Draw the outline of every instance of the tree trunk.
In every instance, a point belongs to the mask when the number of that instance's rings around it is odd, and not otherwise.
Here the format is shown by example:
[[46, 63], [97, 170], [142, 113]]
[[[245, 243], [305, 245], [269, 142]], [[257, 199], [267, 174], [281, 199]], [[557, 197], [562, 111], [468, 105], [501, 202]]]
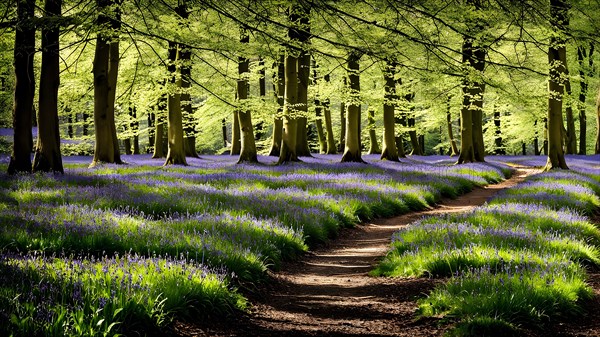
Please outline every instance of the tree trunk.
[[501, 116], [500, 112], [496, 107], [494, 110], [494, 121], [495, 129], [494, 131], [495, 135], [494, 142], [495, 146], [494, 153], [497, 155], [504, 155], [505, 151], [503, 143], [501, 127]]
[[385, 83], [384, 90], [383, 122], [384, 128], [383, 143], [383, 147], [381, 155], [381, 160], [399, 161], [397, 147], [396, 148], [395, 129], [395, 107], [397, 99], [396, 92], [396, 83], [394, 79], [394, 75], [396, 70], [396, 66], [392, 61], [387, 61], [385, 70], [383, 75]]
[[132, 154], [131, 147], [132, 147], [131, 142], [131, 138], [125, 138], [124, 137], [123, 142], [125, 153], [126, 155], [130, 155]]
[[594, 154], [600, 154], [600, 88], [599, 90], [596, 105], [596, 135], [595, 150]]
[[456, 141], [453, 134], [452, 120], [451, 111], [451, 95], [448, 95], [447, 100], [446, 114], [448, 135], [450, 142], [450, 157], [457, 156], [459, 153], [457, 146]]
[[[266, 90], [266, 76], [265, 63], [263, 58], [259, 57], [258, 63], [259, 85], [259, 94], [260, 98], [263, 103], [265, 102]], [[262, 139], [265, 133], [264, 128], [264, 123], [265, 122], [261, 121], [255, 124], [254, 131], [255, 141]]]
[[539, 147], [539, 136], [537, 125], [537, 118], [534, 122], [534, 127], [535, 131], [534, 136], [534, 142], [533, 140], [534, 146], [534, 155], [540, 155], [541, 153]]
[[[249, 59], [242, 57], [238, 57], [238, 71], [237, 90], [238, 102], [241, 107], [238, 113], [241, 137], [241, 144], [240, 155], [237, 164], [249, 162], [252, 163], [257, 163], [257, 152], [255, 142], [254, 132], [251, 117], [251, 113], [247, 106], [245, 106], [248, 98], [248, 81], [247, 77], [249, 72]], [[249, 36], [246, 31], [242, 31], [240, 42], [243, 43], [249, 43]]]
[[[341, 127], [340, 136], [340, 142], [338, 148], [338, 152], [343, 152], [344, 150], [345, 143], [346, 125], [346, 107], [345, 102], [341, 101], [340, 104], [340, 123]], [[344, 78], [344, 87], [346, 87], [346, 78]]]
[[228, 142], [227, 135], [227, 123], [225, 118], [223, 118], [222, 121], [222, 134], [224, 147], [227, 147]]
[[[593, 64], [593, 60], [592, 56], [594, 51], [594, 44], [590, 43], [589, 53], [583, 46], [578, 46], [578, 58], [580, 81], [579, 106], [579, 150], [578, 154], [585, 155], [587, 150], [587, 145], [586, 141], [587, 135], [587, 119], [585, 106], [588, 89], [588, 78], [592, 78]], [[588, 59], [588, 67], [583, 63], [586, 56]]]
[[184, 151], [186, 156], [198, 158], [199, 156], [196, 150], [196, 143], [195, 130], [196, 120], [193, 114], [192, 104], [190, 92], [191, 82], [191, 49], [187, 45], [180, 44], [181, 52], [180, 50], [181, 72], [181, 81], [182, 91], [180, 97], [180, 101], [182, 112], [182, 116], [184, 123]]
[[571, 96], [571, 87], [570, 83], [568, 67], [565, 66], [566, 77], [564, 80], [564, 85], [567, 98], [562, 100], [566, 103], [565, 111], [566, 119], [566, 123], [565, 144], [566, 154], [577, 154], [577, 143], [574, 118], [573, 107]]
[[298, 84], [297, 71], [298, 63], [297, 58], [290, 53], [288, 53], [285, 58], [285, 99], [283, 111], [283, 115], [282, 140], [279, 159], [278, 163], [281, 164], [292, 161], [299, 161], [296, 151], [297, 129], [297, 124], [295, 108], [297, 101], [298, 90], [297, 88]]
[[154, 125], [155, 117], [155, 113], [149, 111], [147, 116], [148, 130], [148, 148], [146, 152], [149, 153], [149, 149], [154, 146], [155, 139], [156, 129]]
[[315, 99], [314, 103], [315, 103], [316, 126], [319, 144], [319, 153], [324, 155], [327, 151], [327, 142], [325, 133], [323, 125], [323, 121], [322, 117], [323, 113], [323, 107], [318, 99]]
[[[457, 164], [473, 162], [477, 161], [480, 162], [484, 161], [485, 152], [484, 148], [482, 127], [483, 107], [483, 94], [486, 86], [481, 82], [469, 79], [469, 74], [466, 74], [462, 84], [463, 100], [461, 111], [461, 149]], [[465, 36], [462, 47], [463, 57], [463, 64], [468, 67], [481, 74], [485, 66], [485, 58], [486, 52], [483, 47], [477, 47], [473, 45], [473, 38]]]
[[[42, 60], [40, 78], [40, 83], [38, 121], [38, 132], [37, 143], [33, 163], [33, 172], [57, 172], [64, 173], [60, 149], [60, 136], [58, 116], [58, 91], [60, 79], [59, 68], [59, 27], [56, 22], [52, 25], [46, 25], [42, 31]], [[62, 0], [46, 0], [44, 8], [46, 18], [59, 18], [61, 15]]]
[[543, 118], [544, 124], [544, 136], [543, 147], [542, 145], [544, 155], [548, 156], [548, 121], [547, 117], [545, 117]]
[[115, 119], [115, 100], [119, 60], [119, 52], [118, 31], [120, 28], [120, 16], [118, 8], [115, 11], [117, 18], [113, 20], [101, 12], [101, 11], [108, 7], [116, 4], [114, 0], [97, 0], [97, 6], [101, 13], [97, 20], [99, 25], [110, 23], [112, 33], [100, 32], [98, 34], [95, 51], [93, 71], [94, 77], [94, 115], [95, 137], [95, 147], [93, 160], [89, 167], [92, 167], [102, 162], [121, 164], [120, 154], [116, 132]]
[[[65, 111], [67, 114], [67, 122], [68, 126], [67, 130], [67, 134], [70, 139], [73, 139], [74, 137], [74, 124], [76, 121], [76, 114], [70, 112], [72, 111], [67, 107], [66, 106]], [[75, 121], [74, 119], [75, 117]]]
[[133, 139], [132, 137], [133, 145], [133, 154], [140, 154], [139, 139], [139, 122], [137, 119], [137, 114], [136, 109], [135, 107], [131, 108], [130, 106], [130, 111], [132, 119], [131, 127], [133, 132]]
[[550, 18], [555, 34], [551, 37], [550, 44], [548, 51], [549, 77], [548, 132], [548, 158], [545, 170], [560, 168], [561, 169], [568, 169], [564, 156], [561, 139], [562, 125], [562, 104], [564, 92], [564, 80], [567, 74], [566, 69], [566, 63], [565, 30], [568, 25], [567, 4], [562, 0], [550, 0]]
[[165, 134], [164, 130], [166, 122], [167, 109], [167, 105], [168, 99], [166, 93], [163, 93], [159, 99], [159, 100], [155, 114], [155, 133], [153, 159], [166, 157], [165, 144], [164, 145]]
[[32, 129], [33, 102], [34, 98], [35, 84], [33, 69], [33, 62], [35, 50], [35, 26], [32, 21], [34, 16], [35, 0], [19, 0], [17, 3], [17, 10], [18, 22], [15, 35], [14, 61], [15, 83], [13, 113], [13, 126], [14, 138], [12, 151], [7, 172], [11, 174], [22, 172], [32, 172], [31, 154], [33, 146]]
[[285, 101], [284, 97], [285, 91], [285, 55], [283, 52], [279, 58], [278, 62], [276, 62], [277, 68], [277, 74], [274, 78], [273, 84], [274, 90], [277, 100], [279, 106], [273, 120], [273, 130], [271, 148], [269, 152], [269, 156], [279, 156], [281, 147], [283, 122], [282, 115]]
[[411, 155], [423, 155], [422, 149], [417, 135], [416, 128], [414, 113], [414, 107], [411, 107], [411, 110], [407, 119], [408, 127], [410, 128], [408, 132], [410, 138], [412, 150], [410, 154]]
[[358, 52], [352, 51], [348, 58], [348, 68], [349, 88], [350, 90], [347, 105], [346, 131], [345, 142], [345, 147], [341, 162], [364, 162], [361, 157], [360, 126], [361, 110], [360, 91], [359, 60], [361, 56]]
[[297, 141], [296, 145], [297, 147], [296, 151], [298, 156], [305, 156], [310, 157], [311, 155], [308, 140], [308, 127], [307, 122], [308, 100], [308, 85], [310, 73], [310, 62], [311, 58], [309, 52], [303, 51], [298, 59], [298, 104], [297, 102], [299, 116], [297, 119]]
[[169, 62], [168, 69], [170, 78], [169, 82], [172, 86], [171, 91], [168, 95], [168, 99], [167, 103], [168, 109], [167, 121], [168, 129], [168, 149], [164, 165], [187, 165], [184, 147], [183, 122], [180, 98], [180, 93], [182, 84], [181, 77], [177, 75], [177, 64], [180, 59], [180, 54], [177, 43], [169, 42]]
[[[232, 135], [232, 141], [230, 155], [238, 155], [240, 154], [241, 146], [239, 118], [239, 112], [236, 108], [233, 112]], [[237, 93], [236, 95], [236, 100], [237, 98]]]
[[377, 141], [377, 137], [375, 125], [375, 109], [371, 107], [368, 111], [368, 125], [369, 131], [370, 147], [368, 153], [369, 154], [381, 154], [381, 150], [379, 146]]

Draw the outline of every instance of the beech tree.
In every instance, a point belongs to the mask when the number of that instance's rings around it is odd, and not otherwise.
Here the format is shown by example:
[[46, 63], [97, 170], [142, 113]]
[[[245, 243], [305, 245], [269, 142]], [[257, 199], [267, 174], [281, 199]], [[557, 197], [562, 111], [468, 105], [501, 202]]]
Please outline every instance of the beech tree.
[[271, 146], [269, 153], [269, 156], [279, 156], [281, 147], [282, 137], [283, 121], [282, 117], [285, 98], [284, 99], [285, 89], [285, 53], [281, 53], [274, 65], [277, 70], [273, 76], [273, 85], [274, 93], [276, 97], [278, 105], [277, 110], [273, 118], [273, 128]]
[[90, 165], [91, 168], [101, 162], [121, 164], [120, 154], [115, 125], [115, 101], [119, 62], [119, 36], [118, 31], [121, 25], [120, 20], [120, 11], [118, 7], [121, 3], [117, 0], [96, 0], [98, 12], [97, 23], [100, 30], [97, 34], [93, 68], [94, 80], [94, 112], [95, 144], [93, 161]]
[[396, 66], [393, 61], [387, 60], [385, 65], [385, 69], [383, 73], [385, 82], [384, 91], [384, 99], [383, 116], [384, 132], [381, 155], [381, 160], [399, 161], [396, 145], [395, 132], [395, 107], [397, 99], [396, 92], [396, 82], [394, 77]]
[[545, 170], [560, 168], [561, 169], [568, 169], [564, 156], [562, 144], [562, 130], [563, 126], [562, 113], [565, 79], [567, 74], [566, 65], [566, 43], [565, 36], [569, 21], [568, 14], [568, 7], [564, 0], [550, 0], [550, 23], [555, 33], [551, 36], [548, 51], [549, 74], [548, 85], [549, 94], [548, 99], [548, 158]]
[[14, 46], [14, 64], [15, 84], [13, 110], [12, 114], [14, 138], [12, 151], [8, 168], [8, 174], [14, 174], [20, 172], [32, 172], [31, 152], [33, 147], [32, 131], [33, 99], [34, 101], [35, 82], [33, 69], [33, 65], [35, 48], [35, 25], [33, 21], [35, 5], [35, 0], [17, 0], [17, 21]]
[[[249, 162], [254, 163], [258, 162], [254, 133], [250, 110], [245, 106], [248, 98], [248, 81], [247, 77], [249, 72], [249, 59], [242, 56], [238, 57], [238, 70], [237, 91], [237, 95], [240, 106], [238, 113], [241, 141], [241, 146], [238, 164], [240, 163]], [[242, 31], [240, 41], [242, 43], [249, 43], [249, 36], [243, 28]]]
[[359, 51], [351, 51], [348, 56], [347, 60], [349, 89], [348, 101], [346, 103], [347, 109], [346, 124], [345, 147], [341, 162], [363, 162], [361, 154], [360, 127], [361, 109], [360, 88], [359, 61], [362, 55]]
[[167, 116], [168, 140], [168, 150], [164, 166], [173, 164], [182, 165], [187, 165], [184, 146], [181, 104], [180, 100], [182, 81], [177, 65], [180, 55], [178, 44], [173, 42], [169, 42], [169, 61], [168, 68], [170, 77], [169, 82], [170, 86], [168, 92], [167, 104], [168, 112]]
[[33, 163], [33, 171], [54, 172], [64, 173], [60, 149], [60, 138], [58, 114], [58, 94], [60, 73], [59, 64], [59, 21], [57, 20], [61, 15], [62, 0], [46, 0], [44, 8], [45, 18], [47, 22], [42, 30], [41, 40], [42, 54], [42, 60], [40, 78], [40, 84], [38, 118], [38, 134]]

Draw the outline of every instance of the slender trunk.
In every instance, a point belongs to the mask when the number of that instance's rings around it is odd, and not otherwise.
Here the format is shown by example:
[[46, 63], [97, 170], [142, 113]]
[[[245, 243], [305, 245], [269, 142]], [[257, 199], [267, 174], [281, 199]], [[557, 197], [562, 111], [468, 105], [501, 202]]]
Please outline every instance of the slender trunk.
[[32, 21], [34, 16], [35, 0], [19, 0], [17, 3], [17, 10], [18, 22], [15, 33], [14, 54], [15, 88], [14, 92], [13, 121], [14, 140], [8, 170], [9, 175], [21, 172], [31, 172], [32, 168], [31, 155], [33, 146], [32, 129], [33, 104], [35, 87], [34, 70], [33, 64], [35, 49], [35, 26]]
[[68, 126], [67, 130], [67, 134], [70, 139], [73, 139], [74, 137], [74, 123], [77, 121], [73, 119], [76, 118], [76, 114], [70, 112], [72, 111], [67, 107], [66, 109], [65, 107], [65, 111], [67, 114], [67, 122]]
[[543, 118], [544, 124], [544, 133], [543, 150], [543, 154], [547, 156], [548, 154], [548, 121], [547, 117], [545, 117]]
[[[116, 132], [115, 119], [115, 100], [119, 60], [119, 43], [117, 38], [118, 31], [120, 28], [120, 19], [118, 9], [115, 12], [117, 19], [112, 19], [104, 14], [99, 14], [97, 19], [99, 26], [109, 22], [111, 26], [111, 34], [104, 32], [99, 32], [97, 39], [95, 51], [93, 71], [94, 77], [94, 115], [95, 137], [96, 141], [93, 160], [89, 167], [92, 167], [102, 162], [121, 164], [120, 154]], [[97, 0], [97, 6], [100, 11], [117, 3], [113, 0]]]
[[407, 119], [407, 122], [409, 129], [408, 133], [410, 138], [412, 149], [410, 156], [411, 155], [423, 155], [421, 145], [419, 144], [419, 140], [417, 135], [416, 128], [414, 113], [414, 107], [411, 106], [411, 110]]
[[[242, 106], [238, 112], [241, 138], [241, 144], [240, 155], [237, 164], [248, 162], [253, 163], [258, 162], [257, 157], [257, 152], [255, 142], [254, 131], [251, 116], [251, 112], [246, 105], [246, 102], [248, 98], [248, 81], [247, 77], [249, 72], [249, 59], [242, 57], [238, 57], [238, 72], [237, 89], [238, 103]], [[249, 43], [249, 36], [246, 31], [242, 31], [240, 42], [243, 43]]]
[[327, 144], [326, 137], [323, 125], [323, 121], [322, 117], [323, 111], [323, 107], [319, 99], [315, 99], [314, 103], [315, 103], [316, 126], [319, 144], [319, 150], [320, 154], [325, 154], [327, 151]]
[[125, 153], [126, 155], [130, 155], [132, 154], [131, 147], [131, 139], [129, 138], [125, 138], [124, 137], [123, 142]]
[[451, 95], [448, 95], [447, 100], [446, 114], [448, 135], [450, 142], [450, 155], [451, 157], [456, 156], [460, 153], [457, 147], [456, 141], [453, 134], [452, 120], [451, 111]]
[[184, 151], [186, 156], [198, 158], [199, 156], [196, 150], [196, 143], [195, 130], [196, 120], [193, 114], [192, 104], [190, 92], [191, 82], [191, 50], [188, 46], [180, 44], [181, 50], [180, 54], [181, 68], [181, 81], [182, 91], [180, 97], [180, 101], [184, 126]]
[[[57, 172], [64, 173], [60, 149], [60, 136], [58, 116], [58, 92], [60, 77], [59, 70], [59, 28], [58, 24], [45, 26], [41, 33], [42, 43], [42, 61], [40, 77], [40, 83], [38, 121], [38, 132], [37, 143], [33, 163], [33, 171], [51, 172]], [[46, 0], [44, 10], [47, 17], [59, 18], [61, 15], [62, 0]]]
[[283, 120], [282, 116], [285, 99], [284, 100], [285, 88], [285, 55], [283, 52], [276, 63], [277, 67], [276, 77], [275, 75], [273, 81], [274, 92], [279, 106], [273, 119], [273, 130], [271, 148], [269, 152], [269, 156], [279, 156], [280, 152], [282, 137]]
[[562, 125], [562, 104], [564, 92], [564, 78], [566, 78], [566, 64], [565, 29], [568, 25], [567, 5], [564, 0], [550, 0], [550, 19], [554, 29], [557, 34], [551, 37], [550, 44], [548, 51], [549, 77], [548, 131], [548, 159], [545, 170], [560, 168], [563, 169], [568, 169], [564, 156], [561, 139]]
[[167, 123], [168, 129], [167, 133], [168, 143], [168, 149], [164, 165], [187, 165], [184, 147], [183, 122], [180, 97], [180, 93], [182, 84], [181, 77], [177, 73], [177, 63], [180, 59], [180, 54], [177, 43], [169, 42], [169, 62], [168, 69], [170, 77], [169, 83], [172, 85], [172, 92], [168, 93], [167, 105], [168, 109], [167, 114]]
[[228, 143], [227, 134], [227, 122], [225, 118], [223, 118], [222, 121], [222, 131], [223, 143], [224, 147], [227, 147]]
[[571, 93], [571, 85], [570, 83], [568, 67], [565, 66], [565, 72], [566, 76], [564, 82], [565, 91], [567, 98], [562, 100], [566, 105], [565, 109], [566, 121], [565, 145], [566, 154], [577, 154], [577, 141], [576, 136], [574, 116], [572, 104]]
[[385, 83], [384, 90], [383, 122], [384, 126], [383, 147], [381, 154], [381, 160], [399, 161], [397, 147], [396, 148], [395, 129], [395, 105], [397, 100], [396, 91], [396, 84], [394, 77], [396, 69], [396, 65], [392, 61], [387, 61], [385, 70], [383, 75]]
[[[258, 62], [259, 86], [259, 94], [260, 98], [263, 103], [265, 102], [266, 90], [266, 77], [265, 63], [263, 58], [261, 57]], [[257, 141], [263, 138], [265, 133], [264, 128], [264, 123], [265, 122], [261, 121], [255, 124], [254, 130], [255, 140]]]
[[[340, 123], [341, 127], [340, 136], [340, 141], [338, 147], [338, 152], [342, 152], [343, 154], [345, 144], [346, 124], [346, 107], [345, 102], [341, 101], [340, 102]], [[343, 79], [343, 88], [347, 90], [347, 79], [345, 76]]]
[[[585, 155], [587, 150], [587, 145], [586, 141], [587, 135], [587, 119], [585, 106], [588, 89], [588, 78], [592, 77], [593, 64], [593, 60], [592, 56], [594, 51], [594, 44], [590, 43], [589, 53], [583, 46], [578, 46], [578, 58], [580, 81], [579, 106], [579, 150], [578, 154]], [[588, 68], [584, 63], [584, 58], [588, 57]]]
[[496, 107], [494, 110], [494, 122], [495, 128], [494, 132], [495, 136], [494, 141], [495, 146], [494, 153], [497, 155], [504, 155], [505, 151], [503, 143], [501, 127], [501, 116], [500, 112]]
[[595, 149], [594, 153], [596, 154], [600, 154], [600, 88], [599, 90], [596, 105], [596, 136]]
[[292, 161], [299, 161], [296, 151], [297, 127], [296, 113], [294, 109], [297, 103], [297, 96], [298, 92], [297, 88], [298, 84], [297, 72], [298, 62], [296, 56], [295, 58], [290, 52], [285, 58], [285, 90], [284, 94], [285, 98], [283, 113], [282, 141], [280, 150], [280, 154], [278, 163], [281, 164]]
[[155, 140], [156, 129], [154, 124], [155, 118], [155, 113], [151, 112], [148, 112], [147, 118], [148, 128], [148, 147], [146, 151], [148, 154], [151, 148], [153, 148]]
[[377, 136], [375, 126], [375, 109], [371, 107], [368, 111], [368, 127], [369, 131], [370, 147], [368, 153], [369, 154], [381, 154], [381, 150], [378, 144], [377, 140]]
[[134, 107], [129, 109], [131, 110], [130, 111], [132, 119], [131, 127], [133, 132], [133, 139], [132, 137], [133, 145], [133, 154], [140, 154], [139, 139], [139, 122], [137, 119], [137, 115], [136, 108]]
[[537, 125], [537, 118], [534, 122], [534, 131], [535, 129], [533, 144], [534, 142], [534, 155], [540, 155], [539, 142], [539, 135]]
[[[326, 154], [336, 154], [336, 146], [333, 131], [332, 120], [331, 116], [330, 103], [330, 99], [326, 98], [323, 102], [324, 119], [325, 123], [326, 139]], [[324, 75], [324, 80], [328, 83], [330, 80], [329, 74]]]
[[159, 100], [155, 114], [155, 133], [153, 159], [166, 157], [166, 153], [165, 149], [166, 147], [164, 143], [165, 134], [164, 130], [166, 122], [167, 108], [167, 94], [163, 93], [159, 99]]
[[[241, 146], [239, 118], [239, 112], [237, 108], [233, 111], [232, 134], [232, 141], [230, 155], [238, 155], [240, 154]], [[237, 98], [237, 93], [236, 95], [236, 100]]]
[[303, 50], [298, 60], [298, 103], [297, 102], [299, 116], [297, 119], [297, 141], [296, 145], [297, 147], [296, 151], [298, 156], [311, 156], [308, 140], [308, 127], [307, 122], [308, 100], [308, 85], [310, 73], [310, 63], [311, 57], [309, 53]]
[[347, 65], [348, 65], [348, 69], [349, 87], [350, 91], [348, 96], [347, 109], [345, 147], [341, 162], [364, 162], [361, 157], [360, 126], [361, 110], [360, 93], [359, 60], [361, 55], [354, 51], [349, 54]]

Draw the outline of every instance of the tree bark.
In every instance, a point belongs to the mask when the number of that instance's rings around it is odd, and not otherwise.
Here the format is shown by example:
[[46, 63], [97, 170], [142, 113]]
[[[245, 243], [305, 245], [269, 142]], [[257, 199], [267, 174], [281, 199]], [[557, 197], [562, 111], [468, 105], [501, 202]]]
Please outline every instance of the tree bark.
[[325, 154], [327, 151], [327, 142], [325, 133], [323, 125], [323, 121], [322, 117], [323, 113], [323, 106], [319, 100], [315, 98], [315, 108], [316, 122], [315, 120], [317, 132], [319, 144], [319, 150], [320, 154]]
[[349, 54], [347, 63], [348, 69], [349, 87], [350, 91], [347, 104], [346, 132], [345, 141], [345, 147], [341, 162], [364, 162], [361, 157], [360, 126], [361, 110], [360, 91], [359, 60], [361, 56], [358, 52], [353, 51]]
[[[326, 154], [336, 154], [336, 145], [333, 132], [332, 120], [331, 116], [330, 103], [330, 99], [326, 98], [323, 102], [324, 119], [325, 123], [326, 137], [326, 143], [327, 147], [326, 150]], [[324, 79], [328, 84], [330, 80], [329, 74], [324, 75]]]
[[[93, 160], [89, 167], [92, 167], [102, 162], [121, 164], [120, 154], [116, 132], [115, 119], [115, 110], [114, 108], [118, 73], [119, 57], [119, 52], [118, 31], [120, 28], [120, 19], [119, 10], [116, 8], [116, 19], [111, 19], [104, 14], [99, 14], [97, 21], [100, 26], [110, 22], [111, 30], [111, 34], [99, 32], [97, 38], [94, 59], [93, 73], [94, 75], [94, 115], [95, 137], [95, 147]], [[113, 0], [97, 0], [97, 6], [100, 11], [110, 6], [118, 4]]]
[[180, 59], [179, 57], [180, 53], [177, 44], [173, 42], [169, 42], [169, 63], [168, 67], [170, 78], [169, 82], [171, 86], [167, 101], [168, 113], [167, 117], [168, 133], [168, 149], [164, 166], [173, 165], [187, 165], [184, 147], [183, 122], [180, 98], [180, 94], [182, 83], [181, 76], [177, 76], [177, 64]]
[[[345, 102], [341, 101], [340, 102], [340, 123], [341, 127], [340, 136], [340, 142], [338, 148], [338, 152], [343, 152], [344, 150], [345, 143], [346, 127], [346, 107]], [[344, 76], [343, 83], [345, 89], [347, 86], [347, 80]]]
[[[40, 78], [39, 107], [38, 116], [38, 132], [37, 143], [33, 163], [33, 172], [57, 172], [64, 173], [60, 149], [60, 136], [58, 116], [58, 91], [60, 79], [59, 68], [59, 35], [60, 29], [57, 23], [51, 25], [47, 25], [43, 28], [41, 36], [42, 42], [42, 60]], [[44, 12], [47, 18], [57, 18], [61, 16], [61, 12], [62, 0], [45, 0]]]
[[168, 99], [166, 93], [163, 93], [159, 99], [159, 101], [157, 105], [157, 109], [155, 113], [155, 131], [153, 159], [166, 157], [165, 144], [164, 145], [165, 134], [164, 130], [166, 121], [167, 109], [167, 105]]
[[139, 139], [139, 123], [137, 119], [137, 114], [136, 109], [135, 107], [131, 108], [130, 106], [130, 113], [132, 118], [131, 127], [133, 132], [133, 136], [132, 140], [133, 144], [133, 154], [140, 154]]
[[15, 82], [13, 113], [13, 129], [14, 135], [13, 146], [7, 173], [12, 174], [23, 172], [32, 172], [31, 154], [33, 146], [32, 127], [33, 104], [35, 88], [34, 69], [33, 64], [35, 49], [35, 26], [33, 22], [35, 5], [35, 0], [19, 0], [17, 3], [17, 11], [18, 21], [15, 34], [14, 62]]
[[[593, 60], [592, 56], [594, 51], [594, 44], [590, 43], [589, 53], [583, 46], [578, 46], [578, 58], [580, 81], [579, 106], [579, 150], [578, 154], [585, 155], [587, 151], [587, 145], [586, 141], [587, 135], [587, 119], [585, 106], [588, 89], [588, 78], [592, 78], [593, 66]], [[588, 60], [587, 70], [584, 61], [586, 56]]]
[[[416, 130], [416, 126], [414, 114], [414, 107], [411, 106], [407, 120], [408, 125], [409, 129], [408, 133], [410, 138], [412, 150], [410, 154], [411, 155], [423, 155], [421, 143], [420, 145]], [[413, 95], [412, 97], [411, 95], [411, 101], [412, 99]]]
[[[469, 79], [469, 74], [466, 74], [462, 84], [463, 100], [461, 111], [461, 148], [457, 164], [475, 162], [483, 162], [485, 153], [483, 139], [482, 122], [483, 94], [485, 89], [485, 85], [479, 81], [474, 81]], [[474, 46], [472, 38], [465, 36], [462, 48], [463, 56], [463, 64], [472, 70], [481, 74], [485, 66], [485, 58], [486, 52], [484, 48]]]
[[377, 137], [375, 125], [375, 109], [371, 107], [368, 111], [368, 125], [369, 131], [370, 147], [368, 153], [369, 154], [381, 154], [381, 150], [379, 146], [377, 141]]
[[383, 122], [384, 128], [383, 142], [381, 156], [381, 160], [399, 161], [398, 153], [396, 145], [395, 132], [395, 107], [397, 99], [396, 92], [396, 84], [394, 77], [396, 66], [393, 62], [387, 60], [383, 76], [385, 82], [384, 91]]
[[600, 154], [600, 88], [599, 90], [596, 105], [596, 135], [595, 150], [594, 154]]
[[[254, 131], [251, 116], [251, 112], [248, 107], [244, 107], [248, 98], [248, 81], [247, 76], [249, 72], [249, 59], [242, 57], [238, 57], [238, 71], [237, 90], [238, 102], [241, 106], [238, 112], [241, 138], [241, 146], [238, 164], [249, 162], [250, 163], [257, 163], [257, 152], [255, 142]], [[249, 36], [246, 31], [242, 31], [240, 42], [243, 43], [249, 43]]]
[[297, 127], [296, 113], [294, 109], [297, 103], [298, 85], [297, 71], [298, 63], [297, 58], [290, 53], [288, 53], [285, 58], [285, 99], [283, 111], [283, 115], [282, 140], [279, 159], [278, 163], [281, 164], [288, 162], [299, 161], [296, 151]]
[[450, 155], [451, 157], [456, 156], [460, 153], [457, 147], [456, 141], [453, 134], [452, 120], [451, 111], [451, 95], [448, 95], [447, 100], [446, 114], [448, 135], [450, 142]]
[[497, 155], [502, 155], [506, 154], [505, 149], [503, 143], [501, 127], [501, 116], [500, 112], [496, 107], [494, 110], [494, 124], [495, 128], [494, 132], [495, 136], [494, 140], [495, 146], [494, 153]]
[[275, 114], [273, 121], [273, 130], [271, 148], [269, 152], [269, 156], [279, 156], [281, 147], [283, 122], [282, 115], [285, 101], [284, 97], [285, 91], [285, 55], [283, 52], [276, 63], [277, 67], [277, 74], [274, 78], [273, 84], [276, 97], [279, 106]]
[[566, 120], [566, 124], [565, 144], [566, 154], [577, 154], [577, 143], [574, 118], [573, 107], [571, 96], [571, 85], [570, 83], [568, 67], [566, 65], [565, 68], [566, 76], [564, 80], [564, 84], [567, 100], [563, 99], [566, 105], [565, 110]]
[[562, 127], [562, 104], [564, 93], [564, 78], [566, 78], [566, 42], [564, 37], [566, 26], [568, 26], [568, 7], [564, 0], [550, 0], [550, 20], [555, 34], [551, 37], [550, 44], [548, 51], [549, 77], [549, 85], [548, 124], [548, 158], [545, 170], [556, 169], [568, 169], [564, 156], [561, 137]]
[[298, 112], [299, 114], [297, 120], [297, 141], [296, 145], [297, 147], [296, 151], [298, 156], [305, 156], [310, 157], [311, 155], [308, 140], [308, 127], [307, 122], [308, 100], [308, 87], [310, 72], [310, 63], [311, 57], [309, 53], [303, 50], [298, 60]]

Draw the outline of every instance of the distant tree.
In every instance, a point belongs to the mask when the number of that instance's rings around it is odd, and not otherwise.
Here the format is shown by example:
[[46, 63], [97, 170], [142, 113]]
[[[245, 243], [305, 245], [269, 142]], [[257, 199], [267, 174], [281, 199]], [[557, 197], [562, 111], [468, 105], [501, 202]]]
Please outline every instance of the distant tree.
[[271, 146], [269, 153], [269, 156], [279, 156], [281, 147], [283, 122], [282, 115], [284, 106], [285, 82], [285, 53], [281, 53], [274, 65], [277, 70], [273, 76], [273, 85], [274, 93], [277, 99], [278, 107], [273, 119], [273, 130]]

